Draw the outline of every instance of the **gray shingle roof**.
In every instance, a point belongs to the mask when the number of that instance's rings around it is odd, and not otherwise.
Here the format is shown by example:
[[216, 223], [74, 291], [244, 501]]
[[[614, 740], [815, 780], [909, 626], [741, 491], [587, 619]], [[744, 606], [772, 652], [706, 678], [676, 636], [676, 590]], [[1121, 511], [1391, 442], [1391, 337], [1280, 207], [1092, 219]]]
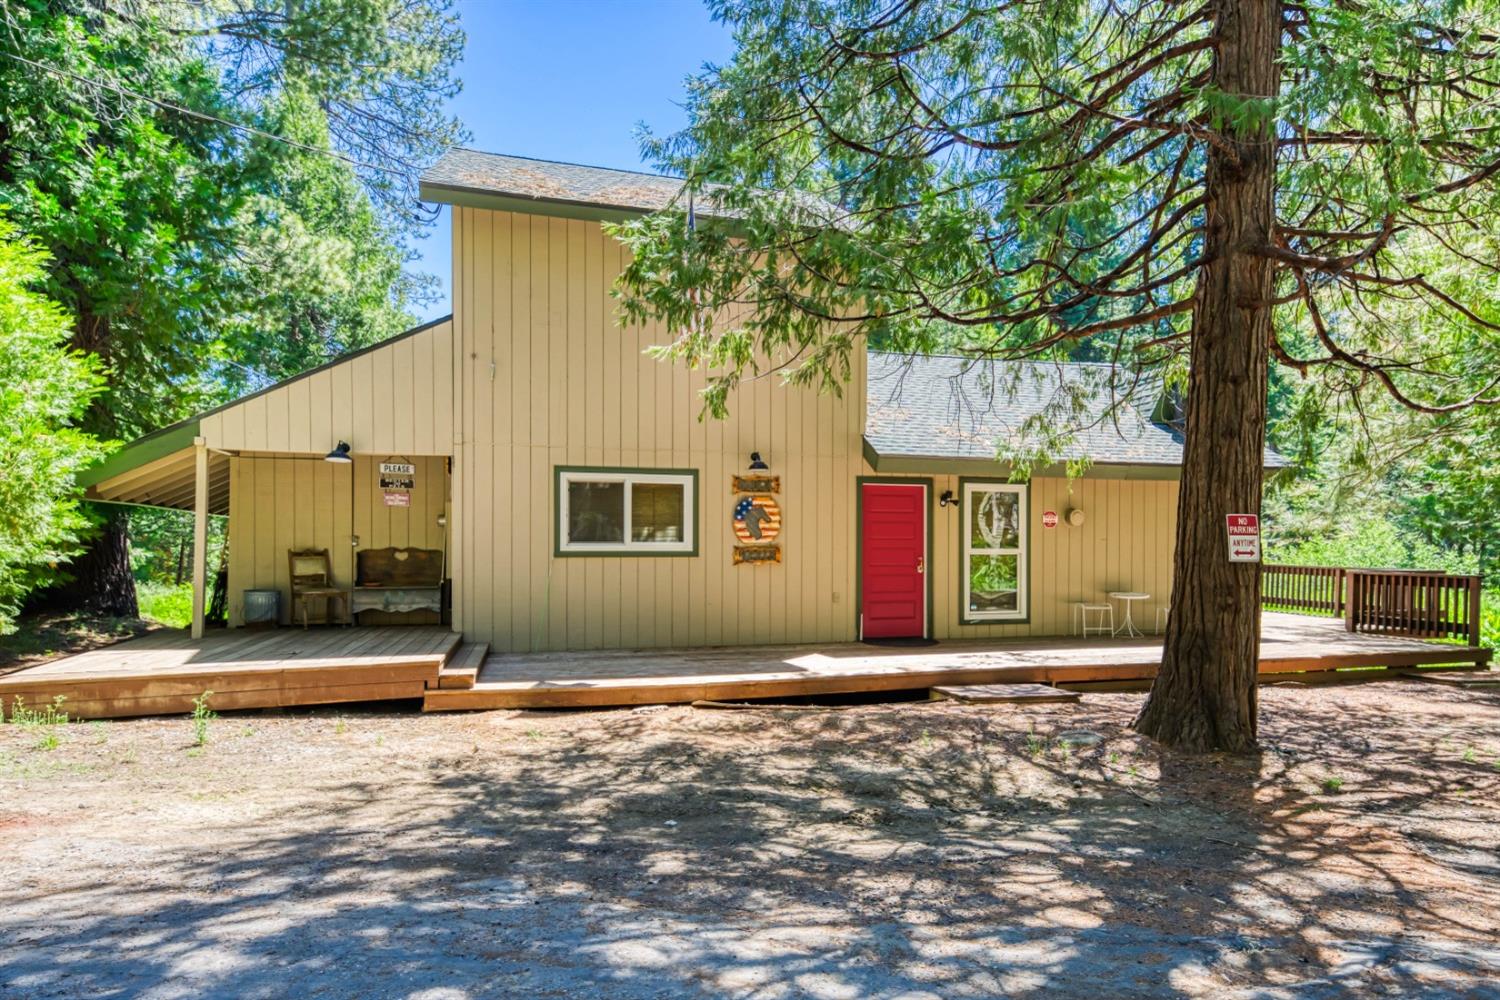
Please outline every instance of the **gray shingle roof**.
[[422, 185], [445, 189], [470, 191], [552, 202], [648, 212], [666, 208], [682, 189], [683, 179], [662, 175], [527, 158], [456, 148], [448, 152], [422, 176]]
[[[684, 190], [684, 179], [673, 176], [536, 159], [456, 148], [449, 151], [421, 177], [422, 197], [436, 201], [452, 201], [464, 194], [534, 202], [542, 214], [583, 213], [584, 217], [657, 212], [672, 206]], [[809, 224], [843, 227], [850, 224], [846, 214], [837, 205], [809, 192], [792, 190], [777, 193]], [[715, 200], [724, 187], [712, 183], [703, 185], [696, 195], [695, 212], [702, 217], [739, 218], [744, 214], [741, 208]], [[543, 206], [569, 206], [561, 213], [547, 213]], [[771, 192], [759, 191], [760, 197], [771, 197]], [[686, 207], [680, 200], [675, 207]]]
[[[1150, 420], [1155, 401], [1144, 384], [1132, 388], [1106, 364], [995, 361], [953, 356], [910, 357], [902, 354], [870, 352], [865, 440], [881, 456], [994, 460], [998, 441], [1026, 452], [1045, 442], [1048, 429], [1072, 432], [1043, 450], [1055, 461], [1086, 459], [1096, 464], [1166, 466], [1182, 464], [1182, 438], [1176, 429]], [[1267, 466], [1281, 466], [1285, 461], [1267, 449]]]

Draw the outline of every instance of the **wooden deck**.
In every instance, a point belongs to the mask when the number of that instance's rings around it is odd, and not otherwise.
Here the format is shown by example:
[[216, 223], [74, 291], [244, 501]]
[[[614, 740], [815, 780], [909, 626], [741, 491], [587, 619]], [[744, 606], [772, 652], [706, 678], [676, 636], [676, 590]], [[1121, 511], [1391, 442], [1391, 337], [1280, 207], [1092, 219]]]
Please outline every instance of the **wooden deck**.
[[213, 632], [194, 642], [185, 631], [164, 631], [30, 667], [0, 677], [0, 699], [9, 710], [17, 697], [34, 708], [64, 696], [63, 710], [74, 718], [110, 718], [191, 711], [193, 698], [211, 690], [210, 707], [216, 710], [289, 706], [386, 699], [422, 698], [428, 688], [438, 686], [440, 671], [460, 646], [461, 636], [445, 627], [408, 627], [241, 630]]
[[[195, 697], [212, 690], [211, 707], [218, 710], [418, 698], [429, 711], [499, 708], [580, 708], [714, 700], [737, 700], [923, 689], [937, 686], [1007, 683], [1056, 684], [1129, 684], [1154, 677], [1160, 658], [1160, 638], [1128, 640], [1062, 638], [947, 643], [918, 648], [844, 644], [493, 655], [442, 626], [214, 632], [195, 642], [183, 631], [160, 632], [0, 676], [0, 699], [9, 710], [17, 697], [34, 708], [64, 696], [63, 708], [73, 718], [108, 718], [189, 712]], [[1487, 664], [1489, 650], [1405, 638], [1347, 633], [1336, 619], [1266, 612], [1263, 627], [1261, 679], [1292, 678], [1312, 682], [1348, 679], [1348, 668], [1388, 667], [1358, 677], [1393, 676], [1416, 667]]]
[[[574, 708], [910, 690], [950, 684], [1131, 682], [1153, 678], [1160, 662], [1161, 640], [1154, 637], [1134, 640], [1059, 638], [946, 643], [920, 648], [882, 647], [860, 644], [491, 655], [485, 660], [475, 683], [470, 688], [428, 690], [423, 701], [427, 711], [493, 708]], [[1346, 632], [1340, 620], [1269, 612], [1263, 616], [1261, 680], [1291, 677], [1308, 680], [1337, 680], [1333, 672], [1358, 667], [1408, 668], [1431, 665], [1487, 664], [1490, 651], [1473, 647]]]

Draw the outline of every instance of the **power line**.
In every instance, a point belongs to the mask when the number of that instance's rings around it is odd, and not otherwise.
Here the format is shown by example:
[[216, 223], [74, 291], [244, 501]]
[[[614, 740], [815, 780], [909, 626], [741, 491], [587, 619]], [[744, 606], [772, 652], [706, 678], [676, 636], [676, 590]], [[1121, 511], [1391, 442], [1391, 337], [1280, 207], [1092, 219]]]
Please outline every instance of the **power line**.
[[406, 172], [399, 168], [364, 162], [327, 148], [319, 147], [289, 139], [247, 124], [232, 121], [133, 91], [114, 83], [95, 79], [41, 63], [9, 51], [0, 51], [1, 55], [51, 74], [71, 79], [77, 82], [112, 90], [122, 95], [144, 101], [163, 109], [173, 111], [312, 153], [328, 156], [359, 168], [405, 176]]

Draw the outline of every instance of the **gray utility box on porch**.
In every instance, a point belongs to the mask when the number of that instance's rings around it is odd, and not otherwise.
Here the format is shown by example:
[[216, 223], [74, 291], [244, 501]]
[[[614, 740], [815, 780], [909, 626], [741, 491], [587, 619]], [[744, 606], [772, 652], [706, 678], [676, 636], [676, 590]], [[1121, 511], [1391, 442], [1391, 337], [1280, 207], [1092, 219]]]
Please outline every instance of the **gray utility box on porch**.
[[245, 589], [243, 593], [243, 620], [245, 625], [268, 624], [273, 626], [279, 623], [280, 617], [281, 591], [273, 589]]

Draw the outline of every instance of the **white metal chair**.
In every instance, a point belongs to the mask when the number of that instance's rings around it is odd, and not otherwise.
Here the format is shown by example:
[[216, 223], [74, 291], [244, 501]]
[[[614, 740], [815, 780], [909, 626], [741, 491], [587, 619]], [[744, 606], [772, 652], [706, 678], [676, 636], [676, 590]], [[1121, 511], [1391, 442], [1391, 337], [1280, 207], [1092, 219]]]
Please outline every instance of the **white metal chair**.
[[[1109, 603], [1098, 603], [1081, 600], [1072, 602], [1074, 611], [1072, 619], [1079, 631], [1074, 633], [1087, 637], [1091, 634], [1112, 634], [1114, 630], [1114, 612], [1113, 605]], [[1096, 615], [1094, 624], [1090, 625], [1090, 615]]]

